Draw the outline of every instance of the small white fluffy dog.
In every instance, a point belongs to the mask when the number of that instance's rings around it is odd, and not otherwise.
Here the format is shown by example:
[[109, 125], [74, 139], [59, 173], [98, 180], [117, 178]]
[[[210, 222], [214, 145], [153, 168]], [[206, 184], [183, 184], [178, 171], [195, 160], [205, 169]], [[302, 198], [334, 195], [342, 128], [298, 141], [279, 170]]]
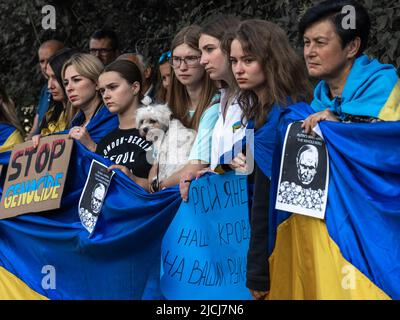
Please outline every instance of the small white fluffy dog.
[[196, 135], [196, 131], [185, 127], [178, 119], [172, 119], [172, 113], [167, 105], [156, 104], [138, 108], [136, 116], [136, 124], [141, 136], [146, 138], [146, 140], [153, 142], [155, 152], [154, 155], [159, 165], [158, 172], [158, 181], [162, 181], [170, 176], [175, 172], [181, 169], [187, 162]]
[[136, 126], [139, 130], [140, 135], [148, 141], [160, 144], [164, 136], [165, 132], [167, 132], [171, 118], [172, 113], [166, 105], [160, 104], [156, 104], [139, 108], [136, 112]]

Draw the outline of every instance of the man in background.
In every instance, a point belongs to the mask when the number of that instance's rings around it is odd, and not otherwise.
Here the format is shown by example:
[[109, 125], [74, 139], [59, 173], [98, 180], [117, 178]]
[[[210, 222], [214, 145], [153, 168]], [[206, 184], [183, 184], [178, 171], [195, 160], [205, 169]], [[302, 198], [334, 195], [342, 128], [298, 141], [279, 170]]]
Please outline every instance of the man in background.
[[111, 30], [107, 29], [101, 29], [97, 30], [91, 35], [89, 43], [89, 53], [99, 58], [103, 62], [104, 66], [108, 65], [116, 59], [120, 53], [119, 50], [119, 43], [118, 38], [115, 32]]

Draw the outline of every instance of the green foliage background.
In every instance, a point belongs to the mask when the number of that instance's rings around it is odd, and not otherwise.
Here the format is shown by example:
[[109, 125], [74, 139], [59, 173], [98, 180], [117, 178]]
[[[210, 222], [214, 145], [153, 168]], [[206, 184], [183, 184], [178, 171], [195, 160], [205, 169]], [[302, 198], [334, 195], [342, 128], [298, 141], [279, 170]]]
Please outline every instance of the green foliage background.
[[[140, 51], [156, 60], [160, 53], [168, 48], [173, 35], [182, 27], [194, 23], [200, 23], [207, 17], [221, 13], [234, 14], [243, 18], [261, 18], [277, 23], [286, 30], [293, 45], [301, 55], [301, 46], [297, 38], [297, 22], [302, 13], [313, 4], [320, 1], [308, 0], [279, 0], [275, 1], [245, 0], [208, 1], [186, 0], [119, 0], [115, 1], [107, 0], [86, 1], [78, 0], [65, 1], [59, 0], [0, 0], [0, 48], [1, 52], [0, 67], [0, 79], [19, 107], [36, 104], [40, 87], [44, 83], [38, 68], [37, 50], [43, 40], [56, 36], [62, 37], [68, 46], [88, 51], [88, 38], [95, 29], [105, 26], [115, 29], [119, 35], [123, 52]], [[362, 1], [369, 11], [372, 21], [372, 31], [368, 53], [386, 63], [391, 63], [400, 68], [400, 0], [384, 0], [380, 1], [364, 0]], [[56, 9], [56, 31], [44, 31], [41, 26], [42, 18], [46, 15], [41, 12], [43, 5], [53, 5]]]

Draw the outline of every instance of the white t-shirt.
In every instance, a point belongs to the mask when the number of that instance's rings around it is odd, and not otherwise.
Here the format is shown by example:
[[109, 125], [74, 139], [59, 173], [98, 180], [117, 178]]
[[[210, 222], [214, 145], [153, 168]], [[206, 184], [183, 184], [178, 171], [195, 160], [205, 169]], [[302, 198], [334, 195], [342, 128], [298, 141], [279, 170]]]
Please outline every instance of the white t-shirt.
[[[222, 113], [223, 103], [227, 99], [226, 94], [226, 90], [221, 89], [221, 103], [219, 109], [219, 116], [214, 128], [213, 133], [212, 140], [211, 169], [214, 170], [220, 162], [220, 157], [227, 152], [231, 151], [235, 143], [243, 139], [247, 128], [241, 124], [242, 111], [236, 99], [233, 100], [231, 104], [227, 108], [226, 115], [224, 120]], [[242, 122], [246, 123], [245, 118]]]

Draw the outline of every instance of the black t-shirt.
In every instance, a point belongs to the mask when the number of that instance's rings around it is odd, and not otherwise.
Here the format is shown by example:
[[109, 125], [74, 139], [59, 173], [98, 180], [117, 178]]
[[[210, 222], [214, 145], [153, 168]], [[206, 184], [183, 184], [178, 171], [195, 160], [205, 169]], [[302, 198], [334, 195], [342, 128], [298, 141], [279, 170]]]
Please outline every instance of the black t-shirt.
[[140, 136], [138, 129], [121, 129], [117, 128], [106, 136], [97, 144], [96, 153], [103, 156], [104, 158], [108, 158], [116, 164], [123, 165], [127, 167], [136, 176], [143, 178], [148, 178], [149, 172], [152, 166], [152, 164], [148, 162], [146, 154], [148, 153], [149, 157], [153, 154], [152, 149], [152, 143], [146, 140]]

